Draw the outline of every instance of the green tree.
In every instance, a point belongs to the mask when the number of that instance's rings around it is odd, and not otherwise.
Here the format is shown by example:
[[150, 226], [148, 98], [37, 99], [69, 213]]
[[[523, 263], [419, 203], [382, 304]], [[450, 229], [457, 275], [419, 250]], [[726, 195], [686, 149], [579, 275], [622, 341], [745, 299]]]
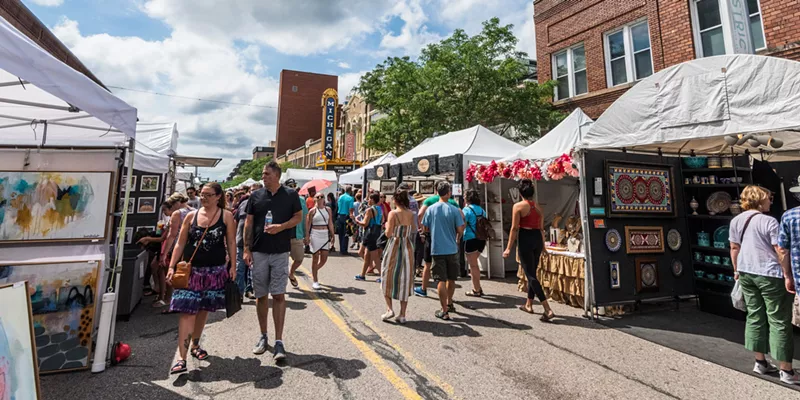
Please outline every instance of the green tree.
[[497, 17], [483, 23], [483, 30], [475, 36], [469, 36], [462, 30], [457, 30], [449, 37], [438, 43], [428, 45], [422, 52], [418, 60], [394, 57], [389, 58], [361, 78], [357, 89], [366, 102], [387, 115], [371, 127], [366, 138], [366, 146], [381, 151], [405, 152], [433, 134], [454, 131], [480, 124], [514, 140], [530, 143], [558, 123], [565, 116], [552, 107], [553, 81], [542, 84], [524, 80], [528, 74], [527, 53], [516, 51], [517, 38], [512, 33], [513, 25], [501, 26]]
[[266, 164], [272, 160], [271, 156], [264, 157], [252, 160], [242, 165], [239, 170], [239, 174], [232, 179], [224, 182], [220, 185], [225, 189], [236, 186], [247, 180], [249, 178], [260, 182], [263, 169]]
[[301, 167], [289, 161], [286, 161], [279, 164], [282, 172], [284, 173], [289, 169], [300, 169]]

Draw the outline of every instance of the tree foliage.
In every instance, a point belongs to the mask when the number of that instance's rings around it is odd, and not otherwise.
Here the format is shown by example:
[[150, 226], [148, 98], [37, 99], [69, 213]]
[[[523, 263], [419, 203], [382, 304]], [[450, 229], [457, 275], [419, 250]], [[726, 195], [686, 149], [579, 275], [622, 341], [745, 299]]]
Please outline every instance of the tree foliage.
[[[239, 174], [232, 179], [224, 182], [220, 185], [225, 189], [237, 186], [248, 179], [252, 179], [257, 181], [261, 181], [262, 173], [264, 166], [274, 159], [270, 156], [265, 157], [252, 160], [242, 165], [239, 170]], [[288, 168], [301, 168], [291, 162], [287, 161], [278, 164], [284, 173]]]
[[371, 126], [366, 138], [366, 146], [375, 150], [403, 153], [434, 134], [458, 130], [481, 124], [503, 135], [522, 142], [533, 141], [560, 121], [564, 115], [552, 108], [553, 82], [539, 83], [525, 80], [528, 74], [527, 53], [516, 51], [517, 38], [512, 33], [513, 25], [501, 26], [497, 17], [483, 23], [483, 31], [471, 37], [462, 30], [457, 30], [448, 38], [426, 47], [416, 62], [407, 57], [390, 57], [361, 78], [357, 90], [370, 105], [387, 115]]

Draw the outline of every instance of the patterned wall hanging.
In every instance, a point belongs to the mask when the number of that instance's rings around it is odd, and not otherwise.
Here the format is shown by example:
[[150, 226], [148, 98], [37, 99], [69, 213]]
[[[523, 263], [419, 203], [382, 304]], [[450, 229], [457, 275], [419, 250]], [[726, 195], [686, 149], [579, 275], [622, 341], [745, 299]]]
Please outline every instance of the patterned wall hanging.
[[667, 165], [651, 164], [630, 164], [622, 162], [606, 161], [606, 174], [609, 186], [608, 207], [609, 216], [636, 216], [640, 215], [657, 216], [674, 216], [673, 195], [672, 167]]
[[659, 287], [658, 280], [658, 274], [657, 259], [649, 257], [638, 257], [635, 259], [636, 269], [636, 280], [637, 292], [657, 292]]
[[669, 248], [673, 251], [678, 251], [682, 244], [682, 239], [680, 234], [677, 229], [670, 229], [667, 234], [667, 244]]
[[612, 252], [617, 252], [621, 248], [622, 240], [620, 233], [615, 229], [609, 229], [606, 233], [605, 239], [608, 250]]
[[642, 226], [625, 226], [626, 253], [630, 254], [653, 253], [664, 253], [664, 235], [662, 227], [655, 226], [640, 227]]
[[610, 271], [610, 285], [611, 289], [618, 289], [621, 287], [620, 278], [620, 266], [618, 261], [609, 261]]

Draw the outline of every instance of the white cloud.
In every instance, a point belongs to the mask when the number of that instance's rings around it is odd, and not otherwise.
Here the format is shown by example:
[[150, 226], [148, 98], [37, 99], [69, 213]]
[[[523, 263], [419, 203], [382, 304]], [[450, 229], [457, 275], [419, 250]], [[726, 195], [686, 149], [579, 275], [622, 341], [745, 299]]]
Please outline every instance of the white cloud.
[[351, 68], [350, 64], [349, 64], [345, 62], [341, 61], [337, 64], [340, 68], [345, 69], [349, 69]]
[[412, 55], [418, 54], [423, 47], [428, 44], [442, 39], [442, 37], [429, 31], [426, 23], [429, 19], [421, 0], [406, 0], [402, 1], [398, 1], [386, 17], [386, 22], [395, 16], [402, 20], [404, 24], [399, 33], [395, 34], [391, 32], [385, 33], [380, 44], [381, 47], [390, 50], [402, 50], [406, 53]]
[[350, 95], [354, 87], [358, 84], [361, 77], [369, 71], [365, 70], [363, 71], [355, 72], [343, 74], [339, 76], [338, 87], [339, 85], [339, 94], [340, 102], [344, 102], [347, 96]]
[[535, 34], [533, 16], [534, 10], [533, 1], [527, 0], [440, 0], [438, 15], [447, 27], [464, 29], [468, 34], [473, 35], [479, 33], [482, 28], [482, 23], [493, 17], [498, 17], [501, 24], [514, 24], [513, 32], [519, 40], [517, 50], [526, 52], [530, 58], [536, 59], [535, 42]]
[[33, 3], [40, 6], [47, 7], [57, 7], [61, 5], [62, 5], [64, 0], [29, 0]]

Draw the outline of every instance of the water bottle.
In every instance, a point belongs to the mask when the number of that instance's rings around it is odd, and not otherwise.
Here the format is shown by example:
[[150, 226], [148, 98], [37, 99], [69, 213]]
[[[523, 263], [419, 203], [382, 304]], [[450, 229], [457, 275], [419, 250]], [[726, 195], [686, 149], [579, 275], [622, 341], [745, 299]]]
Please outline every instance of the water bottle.
[[273, 216], [271, 211], [272, 210], [268, 211], [265, 218], [264, 231], [265, 232], [267, 232], [267, 227], [273, 223]]

